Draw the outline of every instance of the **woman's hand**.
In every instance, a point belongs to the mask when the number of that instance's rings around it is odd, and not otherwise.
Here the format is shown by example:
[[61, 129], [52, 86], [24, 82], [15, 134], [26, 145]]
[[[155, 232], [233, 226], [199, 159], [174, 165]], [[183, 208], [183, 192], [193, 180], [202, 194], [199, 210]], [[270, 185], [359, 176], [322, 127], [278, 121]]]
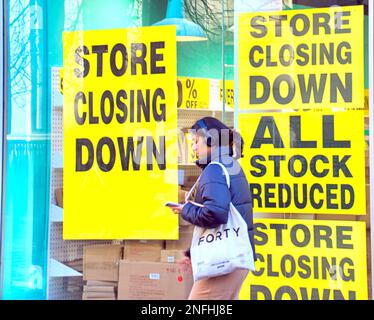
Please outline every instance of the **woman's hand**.
[[173, 211], [173, 213], [177, 214], [181, 214], [180, 213], [182, 210], [184, 206], [184, 204], [181, 204], [177, 206], [172, 206], [168, 207]]
[[192, 274], [192, 266], [191, 261], [189, 257], [185, 256], [180, 260], [177, 261], [177, 263], [183, 275], [184, 274]]

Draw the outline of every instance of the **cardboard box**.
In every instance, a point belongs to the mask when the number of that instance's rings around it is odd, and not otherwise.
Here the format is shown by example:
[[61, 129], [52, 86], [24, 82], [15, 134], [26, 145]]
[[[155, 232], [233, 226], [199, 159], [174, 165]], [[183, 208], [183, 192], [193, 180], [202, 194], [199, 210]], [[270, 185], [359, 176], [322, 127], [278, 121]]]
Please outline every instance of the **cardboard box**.
[[95, 246], [88, 246], [84, 247], [83, 258], [83, 280], [89, 280], [112, 281], [118, 281], [119, 262], [123, 257], [123, 245], [97, 245]]
[[[178, 202], [180, 203], [184, 203], [185, 201], [185, 195], [186, 195], [188, 191], [181, 189], [181, 186], [179, 186], [178, 189]], [[187, 226], [191, 225], [191, 224], [182, 218], [180, 214], [179, 216], [179, 225], [182, 226]]]
[[63, 208], [63, 188], [56, 188], [55, 191], [55, 195], [56, 205], [62, 208]]
[[116, 300], [116, 295], [113, 293], [92, 292], [91, 292], [83, 292], [82, 296], [82, 300]]
[[182, 273], [177, 264], [156, 262], [141, 262], [122, 260], [120, 263], [118, 291], [118, 300], [183, 300], [187, 299], [193, 283], [192, 275]]
[[194, 227], [194, 225], [191, 225], [187, 226], [180, 226], [179, 229], [179, 240], [167, 240], [166, 243], [166, 250], [185, 250], [189, 248], [190, 248]]
[[79, 259], [77, 259], [69, 261], [63, 261], [63, 265], [64, 264], [76, 270], [77, 271], [82, 273], [83, 271], [83, 259], [81, 258]]
[[181, 186], [178, 186], [178, 202], [184, 202], [185, 200], [185, 196], [187, 192], [187, 191], [182, 189]]
[[189, 176], [186, 176], [184, 180], [185, 180], [183, 186], [185, 188], [190, 189], [195, 183], [198, 178], [198, 175], [193, 175]]
[[178, 261], [183, 259], [185, 255], [184, 256], [184, 251], [186, 250], [161, 250], [161, 262], [168, 263], [175, 263]]
[[[87, 284], [83, 286], [83, 290], [82, 299], [85, 300], [102, 300], [101, 299], [116, 300], [116, 295], [118, 282], [93, 281], [87, 281]], [[91, 285], [88, 283], [95, 283], [95, 285]], [[105, 285], [100, 285], [100, 283], [102, 283]], [[113, 285], [108, 285], [108, 284], [112, 284]]]
[[104, 294], [113, 293], [114, 295], [115, 291], [115, 287], [113, 286], [98, 286], [84, 285], [83, 291], [85, 292], [106, 293]]
[[164, 249], [164, 240], [126, 240], [125, 242], [124, 259], [134, 261], [143, 261], [160, 262], [161, 254], [161, 250]]
[[102, 286], [109, 287], [116, 287], [118, 286], [118, 282], [110, 281], [106, 281], [92, 280], [88, 280], [86, 283], [87, 286], [99, 286], [104, 287]]
[[187, 221], [183, 219], [181, 215], [179, 215], [179, 226], [183, 226], [181, 227], [188, 226], [194, 226], [191, 224]]

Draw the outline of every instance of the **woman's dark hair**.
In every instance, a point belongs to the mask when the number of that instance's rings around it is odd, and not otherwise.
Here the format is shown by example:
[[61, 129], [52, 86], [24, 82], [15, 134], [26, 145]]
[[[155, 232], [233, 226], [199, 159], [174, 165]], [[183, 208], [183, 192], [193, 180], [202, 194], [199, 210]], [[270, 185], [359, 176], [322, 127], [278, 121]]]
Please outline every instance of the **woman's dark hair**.
[[217, 147], [228, 146], [229, 148], [229, 155], [234, 157], [239, 158], [243, 157], [243, 148], [244, 142], [241, 136], [237, 131], [230, 128], [223, 123], [219, 120], [213, 117], [204, 117], [196, 122], [191, 128], [193, 130], [199, 135], [203, 136], [206, 140], [207, 146], [219, 146]]

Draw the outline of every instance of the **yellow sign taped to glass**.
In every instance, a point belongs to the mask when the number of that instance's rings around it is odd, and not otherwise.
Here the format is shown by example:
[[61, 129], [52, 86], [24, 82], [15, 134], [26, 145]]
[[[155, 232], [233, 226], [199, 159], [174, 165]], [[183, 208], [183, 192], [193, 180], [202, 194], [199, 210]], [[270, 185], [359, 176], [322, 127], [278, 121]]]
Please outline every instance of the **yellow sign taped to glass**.
[[239, 298], [245, 300], [368, 300], [366, 257], [366, 228], [364, 222], [344, 221], [325, 221], [270, 219], [254, 219], [255, 239], [257, 259], [256, 264], [256, 271], [251, 272], [243, 283]]
[[295, 109], [318, 108], [364, 108], [364, 93], [363, 6], [337, 7], [309, 9], [276, 12], [244, 13], [239, 15], [238, 66], [239, 64], [239, 109], [246, 110], [284, 109], [289, 108]]
[[183, 109], [209, 109], [210, 95], [210, 79], [187, 77], [178, 77], [177, 81], [178, 93], [178, 98], [177, 107]]
[[[232, 80], [225, 80], [225, 105], [231, 108], [234, 108], [234, 81]], [[223, 99], [223, 93], [222, 95], [223, 89], [223, 82], [224, 81], [220, 80], [220, 99], [221, 103]]]
[[176, 34], [175, 27], [167, 26], [106, 30], [65, 32], [63, 36], [64, 48], [64, 209], [63, 235], [64, 239], [178, 239], [178, 217], [163, 205], [168, 201], [178, 202], [177, 154], [176, 63]]
[[347, 214], [362, 215], [366, 214], [364, 114], [362, 110], [336, 112], [284, 112], [264, 114], [239, 114], [239, 129], [245, 141], [243, 155], [242, 164], [249, 182], [253, 201], [254, 211], [272, 213], [296, 213]]

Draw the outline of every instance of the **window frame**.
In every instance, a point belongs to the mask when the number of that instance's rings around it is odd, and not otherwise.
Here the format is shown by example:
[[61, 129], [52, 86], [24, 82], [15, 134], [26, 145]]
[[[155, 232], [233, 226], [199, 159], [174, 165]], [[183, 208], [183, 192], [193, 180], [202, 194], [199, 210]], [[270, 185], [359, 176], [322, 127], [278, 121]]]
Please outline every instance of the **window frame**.
[[0, 114], [0, 148], [1, 152], [0, 161], [0, 299], [2, 298], [3, 278], [3, 237], [4, 233], [3, 232], [4, 218], [3, 214], [4, 208], [3, 209], [4, 185], [3, 174], [5, 169], [4, 166], [5, 147], [4, 138], [6, 135], [6, 125], [7, 87], [7, 81], [6, 83], [7, 75], [7, 37], [8, 35], [6, 31], [7, 30], [6, 26], [7, 0], [0, 0], [0, 30], [2, 37], [2, 41], [0, 41], [0, 97], [1, 101]]
[[[372, 3], [368, 3], [369, 19], [369, 64], [368, 69], [369, 67], [369, 121], [370, 125], [369, 130], [369, 145], [370, 179], [370, 216], [371, 256], [371, 268], [374, 264], [374, 231], [373, 227], [374, 215], [374, 154], [374, 91], [374, 56], [373, 58], [374, 50], [374, 6]], [[372, 289], [374, 286], [374, 278], [371, 272], [371, 283]], [[371, 296], [371, 300], [374, 300], [373, 293], [372, 291]]]

